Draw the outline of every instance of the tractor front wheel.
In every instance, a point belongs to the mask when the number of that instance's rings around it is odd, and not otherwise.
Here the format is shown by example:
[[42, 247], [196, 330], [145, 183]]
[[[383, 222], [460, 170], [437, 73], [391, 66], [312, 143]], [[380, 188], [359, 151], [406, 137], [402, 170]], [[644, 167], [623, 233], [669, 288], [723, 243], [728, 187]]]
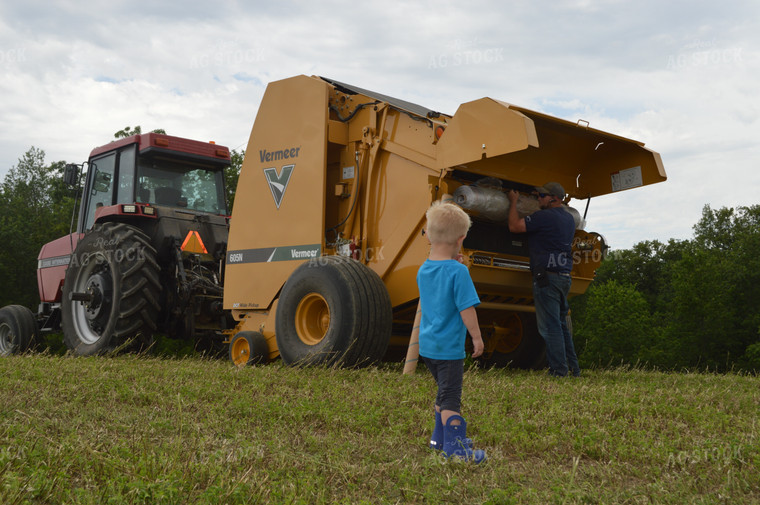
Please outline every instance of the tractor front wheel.
[[7, 356], [24, 352], [37, 340], [39, 332], [37, 322], [34, 315], [28, 308], [18, 305], [9, 305], [0, 309], [0, 356]]
[[159, 266], [156, 260], [156, 250], [150, 245], [149, 238], [139, 228], [123, 223], [99, 223], [79, 241], [66, 273], [62, 297], [62, 324], [65, 345], [77, 355], [97, 355], [113, 350], [131, 340], [135, 343], [145, 345], [151, 343], [160, 308], [161, 284], [159, 280]]

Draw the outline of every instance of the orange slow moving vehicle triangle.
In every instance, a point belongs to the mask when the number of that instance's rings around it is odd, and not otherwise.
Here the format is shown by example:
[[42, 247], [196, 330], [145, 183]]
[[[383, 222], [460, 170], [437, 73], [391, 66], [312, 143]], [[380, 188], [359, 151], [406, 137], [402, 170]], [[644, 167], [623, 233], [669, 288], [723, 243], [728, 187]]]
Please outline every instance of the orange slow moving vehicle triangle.
[[208, 252], [198, 232], [199, 231], [189, 231], [182, 245], [181, 250], [185, 252], [201, 254], [208, 254]]

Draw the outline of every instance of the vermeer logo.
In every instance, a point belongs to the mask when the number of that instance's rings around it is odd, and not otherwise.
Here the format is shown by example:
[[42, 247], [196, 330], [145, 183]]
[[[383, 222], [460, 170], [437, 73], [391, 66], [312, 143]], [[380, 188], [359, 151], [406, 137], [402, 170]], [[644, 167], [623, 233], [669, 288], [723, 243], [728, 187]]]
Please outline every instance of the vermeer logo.
[[279, 174], [274, 167], [263, 169], [266, 177], [277, 208], [279, 209], [293, 171], [295, 164], [283, 166]]

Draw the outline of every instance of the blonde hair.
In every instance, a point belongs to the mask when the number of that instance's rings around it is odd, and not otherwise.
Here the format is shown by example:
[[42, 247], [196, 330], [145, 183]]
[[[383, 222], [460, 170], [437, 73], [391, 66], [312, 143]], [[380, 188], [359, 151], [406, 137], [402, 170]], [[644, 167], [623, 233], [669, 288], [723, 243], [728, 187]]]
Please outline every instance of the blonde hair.
[[426, 212], [427, 223], [426, 228], [426, 233], [431, 243], [440, 243], [455, 244], [459, 238], [466, 235], [471, 225], [471, 220], [469, 215], [460, 207], [452, 203], [446, 203], [436, 200]]

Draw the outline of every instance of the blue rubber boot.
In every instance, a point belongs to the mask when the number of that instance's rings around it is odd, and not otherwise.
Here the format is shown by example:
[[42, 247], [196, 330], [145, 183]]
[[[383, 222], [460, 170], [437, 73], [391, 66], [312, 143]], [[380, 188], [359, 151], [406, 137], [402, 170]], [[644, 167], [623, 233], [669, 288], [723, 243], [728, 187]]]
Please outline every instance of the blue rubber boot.
[[[486, 455], [484, 450], [473, 450], [467, 441], [466, 432], [466, 422], [461, 416], [455, 415], [450, 417], [443, 429], [444, 435], [443, 453], [450, 459], [457, 458], [466, 461], [472, 461], [476, 463], [480, 463], [486, 460]], [[461, 423], [457, 425], [452, 424], [453, 420], [457, 420]]]
[[[429, 445], [430, 448], [436, 450], [442, 450], [444, 441], [443, 430], [443, 426], [441, 414], [439, 411], [435, 411], [435, 424], [434, 428]], [[464, 443], [469, 448], [473, 448], [473, 441], [469, 438], [465, 438]]]

